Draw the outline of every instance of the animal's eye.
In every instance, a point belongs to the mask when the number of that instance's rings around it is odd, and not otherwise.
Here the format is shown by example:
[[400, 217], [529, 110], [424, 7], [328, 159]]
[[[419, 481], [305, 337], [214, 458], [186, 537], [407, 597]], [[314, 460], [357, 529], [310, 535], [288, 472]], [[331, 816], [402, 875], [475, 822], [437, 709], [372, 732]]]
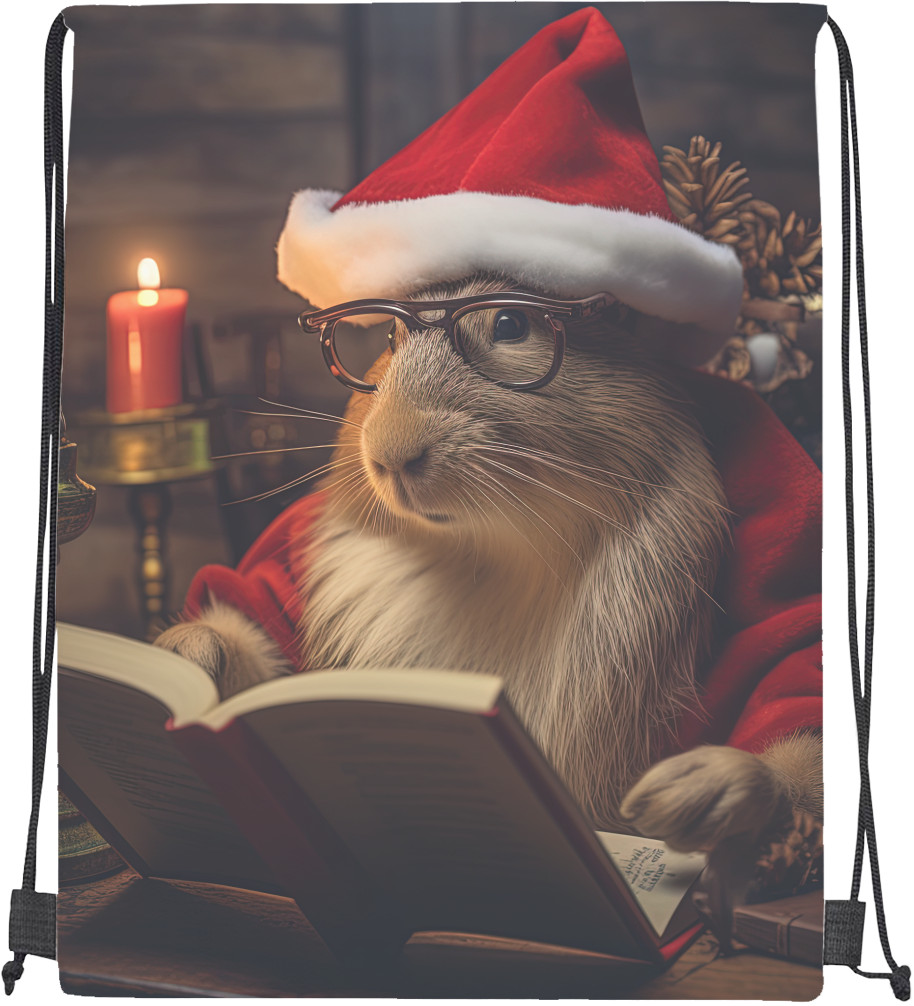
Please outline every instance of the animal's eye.
[[529, 332], [528, 321], [524, 313], [518, 311], [507, 310], [499, 311], [495, 318], [492, 333], [493, 342], [514, 342], [521, 341], [526, 338]]

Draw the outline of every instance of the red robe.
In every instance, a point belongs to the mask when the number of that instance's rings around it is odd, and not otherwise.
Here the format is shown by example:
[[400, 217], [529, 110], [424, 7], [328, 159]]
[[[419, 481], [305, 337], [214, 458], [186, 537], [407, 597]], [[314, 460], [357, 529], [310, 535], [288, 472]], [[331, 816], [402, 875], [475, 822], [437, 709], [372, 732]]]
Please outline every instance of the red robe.
[[[684, 715], [677, 729], [680, 751], [701, 743], [725, 743], [758, 753], [774, 739], [800, 729], [821, 727], [822, 703], [821, 624], [821, 473], [761, 398], [744, 386], [696, 372], [687, 372], [681, 378], [697, 404], [698, 415], [722, 480], [729, 507], [734, 511], [733, 547], [720, 573], [715, 595], [725, 612], [711, 662], [700, 674], [703, 714]], [[192, 618], [211, 597], [233, 606], [264, 627], [294, 666], [301, 666], [296, 630], [302, 615], [302, 600], [295, 587], [292, 544], [304, 541], [325, 497], [318, 492], [293, 503], [260, 535], [235, 570], [215, 565], [203, 567], [192, 581], [184, 613]]]

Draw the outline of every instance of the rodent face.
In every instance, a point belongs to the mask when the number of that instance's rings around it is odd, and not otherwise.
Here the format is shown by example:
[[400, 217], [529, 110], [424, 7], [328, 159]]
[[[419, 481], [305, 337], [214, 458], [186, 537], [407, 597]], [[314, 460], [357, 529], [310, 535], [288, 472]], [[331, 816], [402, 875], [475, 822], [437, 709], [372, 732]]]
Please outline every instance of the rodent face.
[[[464, 345], [471, 358], [485, 365], [486, 377], [457, 354], [443, 328], [410, 333], [401, 322], [396, 329], [396, 352], [381, 359], [377, 390], [364, 417], [360, 446], [363, 462], [374, 490], [393, 514], [442, 526], [474, 519], [467, 500], [483, 498], [489, 476], [480, 451], [493, 451], [499, 439], [499, 428], [529, 417], [531, 403], [514, 400], [525, 393], [499, 387], [493, 379], [537, 378], [549, 369], [554, 351], [554, 335], [545, 321], [493, 310], [479, 312], [463, 322]], [[523, 320], [523, 338], [494, 341], [492, 336], [498, 318], [503, 322]], [[477, 282], [463, 285], [456, 297], [490, 291], [490, 285]]]
[[[699, 435], [656, 369], [640, 357], [635, 339], [597, 319], [582, 330], [569, 330], [565, 361], [555, 380], [533, 393], [503, 388], [478, 372], [456, 353], [443, 329], [412, 334], [398, 330], [396, 352], [385, 354], [369, 372], [378, 389], [373, 395], [355, 394], [345, 417], [356, 426], [343, 426], [337, 460], [359, 462], [364, 476], [340, 487], [340, 499], [358, 519], [383, 531], [414, 531], [431, 536], [463, 536], [469, 528], [476, 540], [487, 537], [577, 553], [574, 542], [590, 531], [630, 527], [653, 492], [675, 481], [668, 463], [701, 448]], [[468, 296], [514, 288], [510, 281], [475, 280], [421, 293], [416, 299]], [[530, 333], [531, 353], [537, 345], [549, 333]], [[481, 330], [473, 335], [483, 341], [488, 334]]]

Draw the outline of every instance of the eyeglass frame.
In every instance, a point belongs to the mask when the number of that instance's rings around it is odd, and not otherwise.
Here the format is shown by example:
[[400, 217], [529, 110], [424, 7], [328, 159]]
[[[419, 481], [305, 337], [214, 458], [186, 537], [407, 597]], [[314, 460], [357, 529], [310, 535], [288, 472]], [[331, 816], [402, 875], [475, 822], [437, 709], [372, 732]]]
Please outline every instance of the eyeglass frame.
[[[456, 324], [461, 318], [477, 309], [492, 308], [540, 308], [553, 331], [554, 349], [552, 365], [544, 376], [534, 381], [512, 382], [499, 381], [482, 374], [498, 386], [520, 391], [532, 391], [542, 388], [554, 379], [563, 363], [566, 346], [565, 322], [591, 319], [617, 304], [624, 312], [625, 306], [611, 294], [603, 293], [579, 300], [562, 300], [516, 291], [508, 291], [470, 297], [430, 301], [403, 301], [383, 299], [360, 299], [313, 312], [302, 312], [297, 319], [302, 330], [319, 334], [323, 358], [332, 375], [345, 386], [354, 391], [370, 394], [377, 390], [377, 385], [354, 378], [340, 362], [335, 348], [335, 328], [337, 322], [350, 315], [386, 314], [404, 322], [410, 334], [436, 329], [444, 329], [456, 353], [470, 366], [472, 361], [461, 340]], [[392, 330], [387, 336], [391, 354], [397, 350]], [[444, 315], [431, 321], [419, 316], [432, 312]]]

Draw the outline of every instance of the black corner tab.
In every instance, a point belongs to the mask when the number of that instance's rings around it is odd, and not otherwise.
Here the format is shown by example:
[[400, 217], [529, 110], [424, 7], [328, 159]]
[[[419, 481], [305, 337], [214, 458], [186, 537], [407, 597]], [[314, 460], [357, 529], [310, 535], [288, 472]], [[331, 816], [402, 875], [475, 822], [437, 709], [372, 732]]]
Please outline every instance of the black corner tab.
[[20, 889], [12, 891], [9, 936], [9, 948], [13, 953], [30, 954], [52, 959], [56, 959], [56, 895]]
[[866, 903], [857, 901], [826, 900], [824, 926], [824, 964], [844, 965], [852, 967], [859, 967], [862, 957], [863, 935]]

